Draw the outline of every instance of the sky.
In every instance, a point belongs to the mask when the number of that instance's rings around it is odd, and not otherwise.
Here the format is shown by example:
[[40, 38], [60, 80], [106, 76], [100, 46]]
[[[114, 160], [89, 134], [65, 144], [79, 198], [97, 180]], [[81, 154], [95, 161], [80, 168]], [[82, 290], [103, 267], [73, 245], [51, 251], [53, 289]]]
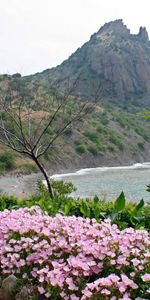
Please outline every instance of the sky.
[[0, 74], [6, 73], [13, 74], [18, 72], [24, 75], [33, 74], [58, 65], [60, 64], [87, 41], [93, 33], [97, 32], [104, 23], [118, 19], [122, 19], [132, 33], [138, 33], [140, 26], [145, 26], [150, 36], [150, 0], [62, 0], [0, 0]]

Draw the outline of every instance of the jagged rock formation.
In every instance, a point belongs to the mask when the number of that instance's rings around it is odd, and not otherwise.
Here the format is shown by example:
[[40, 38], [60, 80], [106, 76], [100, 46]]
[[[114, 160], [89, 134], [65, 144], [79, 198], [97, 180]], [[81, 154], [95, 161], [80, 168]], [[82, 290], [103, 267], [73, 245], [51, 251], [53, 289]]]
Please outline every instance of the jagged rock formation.
[[35, 76], [46, 79], [49, 83], [53, 84], [57, 87], [64, 90], [68, 87], [68, 78], [71, 86], [77, 77], [78, 79], [75, 85], [73, 93], [80, 96], [91, 98], [97, 94], [97, 90], [99, 90], [99, 99], [102, 101], [107, 101], [111, 99], [118, 99], [119, 101], [129, 101], [136, 100], [145, 105], [150, 105], [149, 95], [150, 93], [150, 43], [148, 38], [148, 34], [145, 27], [140, 27], [138, 34], [131, 34], [129, 29], [124, 25], [122, 20], [118, 20], [104, 24], [98, 32], [92, 35], [89, 41], [80, 48], [58, 67], [46, 71]]
[[138, 36], [141, 40], [141, 41], [145, 42], [143, 41], [147, 42], [149, 39], [147, 31], [145, 27], [140, 27]]

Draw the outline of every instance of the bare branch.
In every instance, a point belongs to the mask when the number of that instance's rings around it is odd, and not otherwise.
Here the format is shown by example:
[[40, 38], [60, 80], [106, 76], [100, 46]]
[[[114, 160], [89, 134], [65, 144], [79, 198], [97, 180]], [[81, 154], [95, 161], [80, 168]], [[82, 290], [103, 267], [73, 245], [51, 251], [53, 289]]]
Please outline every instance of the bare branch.
[[66, 130], [69, 125], [70, 125], [74, 122], [81, 119], [85, 114], [87, 114], [87, 112], [83, 112], [85, 113], [82, 115], [81, 114], [84, 110], [85, 106], [86, 108], [86, 103], [84, 103], [81, 108], [79, 112], [77, 113], [79, 114], [75, 114], [75, 116], [65, 124], [64, 125], [64, 126], [57, 130], [56, 134], [55, 135], [51, 140], [43, 151], [37, 156], [38, 158], [44, 155], [51, 146], [60, 135]]
[[[60, 93], [52, 95], [48, 100], [43, 98], [44, 102], [40, 102], [41, 111], [38, 111], [32, 108], [36, 103], [36, 101], [41, 100], [39, 96], [33, 100], [34, 102], [27, 104], [22, 98], [19, 102], [18, 98], [6, 104], [5, 99], [0, 99], [0, 113], [1, 117], [0, 122], [0, 143], [17, 152], [28, 156], [34, 161], [46, 180], [50, 195], [53, 199], [53, 193], [49, 177], [45, 169], [42, 164], [40, 159], [48, 150], [53, 148], [56, 140], [69, 128], [71, 124], [81, 120], [84, 116], [93, 111], [94, 106], [75, 98], [71, 95], [79, 79], [80, 75], [79, 75], [71, 86], [65, 93], [61, 94]], [[99, 91], [98, 89], [96, 97], [98, 97]]]
[[62, 104], [60, 104], [57, 109], [53, 115], [50, 119], [48, 123], [45, 127], [42, 132], [39, 136], [36, 142], [35, 143], [33, 148], [32, 149], [33, 152], [39, 143], [42, 137], [46, 132], [51, 125], [55, 118], [62, 106]]
[[27, 148], [27, 144], [30, 148], [29, 140], [28, 142], [27, 139], [25, 136], [23, 126], [23, 117], [21, 116], [22, 110], [22, 102], [21, 100], [19, 105], [18, 112], [18, 118], [20, 127], [20, 131], [23, 141], [24, 144]]
[[18, 148], [17, 147], [12, 145], [9, 140], [8, 144], [5, 140], [4, 141], [1, 137], [0, 139], [0, 142], [1, 144], [6, 146], [11, 149], [19, 153], [28, 155], [29, 157], [30, 155], [30, 153], [24, 150], [22, 150]]

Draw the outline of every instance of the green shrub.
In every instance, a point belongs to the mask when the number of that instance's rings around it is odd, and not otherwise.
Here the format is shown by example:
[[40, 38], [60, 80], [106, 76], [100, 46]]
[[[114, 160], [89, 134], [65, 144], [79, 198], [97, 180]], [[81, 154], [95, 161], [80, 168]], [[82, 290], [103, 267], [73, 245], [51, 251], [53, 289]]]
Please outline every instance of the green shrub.
[[34, 205], [38, 205], [42, 210], [47, 211], [49, 215], [54, 216], [58, 213], [68, 215], [69, 212], [68, 207], [70, 199], [72, 199], [73, 203], [76, 201], [70, 197], [66, 196], [76, 190], [75, 186], [70, 182], [64, 183], [62, 180], [58, 181], [52, 180], [52, 186], [54, 193], [54, 199], [51, 199], [47, 189], [45, 185], [40, 181], [39, 180], [38, 187], [38, 193], [34, 195], [28, 200], [24, 200], [21, 202], [21, 206], [27, 207], [26, 206], [30, 207]]
[[95, 147], [91, 145], [92, 146], [90, 146], [87, 148], [89, 152], [93, 154], [94, 156], [97, 155], [98, 152], [96, 147]]
[[109, 123], [109, 119], [107, 113], [105, 112], [103, 112], [100, 116], [101, 123], [104, 125], [107, 125]]
[[102, 152], [106, 150], [106, 146], [102, 144], [98, 141], [96, 144], [97, 150], [98, 152]]
[[0, 161], [0, 171], [5, 171], [5, 163]]
[[12, 78], [21, 78], [21, 74], [20, 73], [16, 73], [12, 75]]
[[112, 131], [110, 134], [109, 138], [110, 142], [111, 142], [117, 146], [120, 150], [123, 150], [124, 146], [121, 140], [121, 137], [114, 132]]
[[111, 151], [113, 153], [117, 152], [115, 151], [115, 147], [112, 145], [108, 145], [108, 147], [107, 147], [109, 151]]
[[12, 209], [21, 207], [21, 201], [20, 203], [19, 205], [19, 200], [16, 198], [18, 197], [6, 195], [4, 194], [5, 195], [0, 194], [0, 211], [3, 211], [5, 209]]
[[135, 128], [135, 132], [144, 138], [144, 140], [149, 141], [150, 141], [150, 136], [148, 132], [142, 127], [139, 126]]
[[4, 152], [0, 152], [0, 170], [9, 170], [14, 168], [15, 166], [15, 161], [14, 156], [13, 154], [9, 152], [6, 152], [2, 151]]
[[108, 132], [107, 128], [100, 126], [98, 126], [96, 130], [97, 132], [101, 134], [106, 135], [108, 134]]
[[83, 143], [79, 140], [75, 140], [74, 144], [77, 145], [81, 145]]
[[113, 119], [118, 122], [121, 127], [123, 128], [127, 127], [128, 128], [132, 127], [130, 126], [130, 122], [129, 118], [120, 113], [114, 113], [113, 115]]
[[80, 144], [81, 145], [77, 145], [76, 144], [75, 149], [79, 154], [82, 154], [86, 152], [86, 149], [84, 145]]
[[27, 164], [23, 164], [20, 166], [28, 172], [31, 173], [37, 173], [38, 171], [37, 166], [33, 163], [25, 163]]
[[87, 130], [84, 134], [89, 140], [95, 143], [98, 141], [98, 136], [96, 132], [88, 131]]
[[52, 180], [52, 187], [55, 195], [64, 196], [65, 196], [72, 193], [72, 192], [76, 191], [76, 189], [72, 182], [65, 182], [62, 180]]

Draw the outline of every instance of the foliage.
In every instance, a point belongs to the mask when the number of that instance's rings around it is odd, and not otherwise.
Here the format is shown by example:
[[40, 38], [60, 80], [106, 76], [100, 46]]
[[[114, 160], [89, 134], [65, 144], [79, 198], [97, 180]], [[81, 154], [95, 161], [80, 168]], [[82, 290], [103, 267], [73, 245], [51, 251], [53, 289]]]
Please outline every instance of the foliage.
[[38, 171], [37, 166], [36, 165], [32, 163], [29, 163], [25, 162], [27, 163], [22, 163], [21, 165], [21, 169], [22, 169], [28, 172], [29, 173], [37, 173]]
[[83, 143], [79, 140], [75, 140], [74, 144], [77, 145], [77, 146], [82, 144]]
[[114, 111], [112, 115], [113, 115], [113, 120], [119, 123], [119, 124], [122, 128], [126, 128], [130, 129], [134, 123], [133, 117], [132, 120], [130, 116], [131, 115], [126, 115], [120, 111]]
[[93, 154], [94, 156], [97, 155], [98, 151], [97, 152], [97, 147], [90, 145], [91, 146], [87, 146], [89, 147], [87, 148], [89, 152]]
[[52, 180], [52, 187], [54, 191], [54, 194], [57, 196], [65, 196], [72, 193], [73, 192], [75, 192], [77, 190], [73, 184], [72, 182], [65, 182], [62, 180]]
[[98, 136], [96, 132], [88, 131], [87, 130], [84, 134], [89, 140], [95, 143], [98, 141]]
[[118, 225], [120, 229], [131, 227], [136, 228], [145, 228], [150, 231], [150, 204], [144, 205], [144, 201], [142, 199], [138, 204], [134, 203], [127, 203], [123, 191], [119, 196], [114, 202], [108, 201], [103, 201], [96, 196], [92, 199], [84, 199], [80, 198], [76, 199], [69, 195], [77, 189], [74, 186], [71, 182], [64, 182], [61, 180], [52, 180], [52, 185], [54, 193], [54, 202], [50, 197], [46, 187], [40, 180], [38, 186], [38, 193], [32, 196], [28, 199], [22, 200], [12, 196], [4, 195], [0, 195], [0, 210], [17, 208], [22, 207], [31, 207], [35, 205], [39, 206], [43, 211], [47, 211], [48, 215], [55, 216], [58, 212], [65, 216], [72, 216], [94, 218], [98, 221], [103, 220], [108, 217], [113, 223]]
[[136, 133], [142, 136], [144, 139], [145, 140], [149, 142], [150, 141], [149, 132], [147, 132], [145, 128], [140, 126], [139, 126], [135, 128]]
[[80, 154], [82, 154], [86, 152], [86, 147], [84, 145], [80, 144], [75, 146], [75, 150]]
[[21, 74], [20, 73], [16, 73], [12, 75], [12, 78], [21, 78]]
[[52, 180], [52, 186], [54, 194], [54, 199], [52, 200], [45, 185], [40, 181], [38, 183], [38, 193], [34, 195], [32, 195], [30, 199], [26, 200], [22, 200], [18, 202], [19, 206], [22, 207], [33, 207], [31, 206], [36, 205], [38, 206], [45, 211], [47, 211], [49, 215], [54, 216], [58, 213], [63, 212], [66, 208], [66, 216], [68, 211], [69, 214], [68, 207], [70, 199], [75, 202], [76, 201], [67, 195], [75, 191], [76, 189], [72, 183], [71, 182], [65, 183], [61, 180], [57, 181], [58, 180]]
[[121, 228], [125, 228], [130, 226], [134, 227], [139, 228], [143, 227], [145, 225], [145, 221], [147, 218], [147, 216], [142, 216], [142, 210], [144, 207], [144, 203], [143, 199], [137, 204], [131, 204], [126, 207], [126, 201], [125, 196], [123, 192], [121, 192], [121, 193], [114, 203], [114, 206], [111, 212], [107, 213], [103, 213], [103, 218], [109, 218]]
[[15, 162], [14, 155], [12, 153], [4, 151], [1, 151], [0, 154], [0, 171], [3, 171], [13, 169], [15, 166]]
[[136, 230], [129, 228], [121, 231], [116, 225], [112, 225], [109, 219], [99, 223], [94, 219], [84, 218], [72, 216], [70, 217], [65, 217], [58, 214], [54, 218], [49, 216], [38, 207], [35, 206], [30, 208], [22, 208], [10, 211], [6, 210], [0, 213], [0, 227], [1, 231], [0, 242], [0, 270], [2, 279], [11, 274], [22, 280], [22, 285], [31, 284], [36, 285], [39, 295], [53, 300], [66, 299], [70, 300], [123, 299], [141, 300], [148, 299], [149, 295], [150, 269], [150, 251], [149, 247], [150, 243], [148, 232], [141, 230]]
[[96, 130], [97, 132], [101, 134], [106, 135], [108, 134], [108, 129], [106, 127], [102, 126], [99, 125]]
[[113, 131], [111, 131], [110, 134], [109, 138], [110, 142], [111, 142], [117, 146], [119, 146], [117, 147], [121, 150], [123, 150], [124, 146], [123, 142], [122, 141], [120, 136]]
[[104, 112], [100, 114], [100, 118], [101, 122], [103, 125], [107, 125], [109, 122], [109, 120], [107, 112]]
[[[113, 223], [117, 224], [121, 228], [126, 228], [130, 226], [136, 228], [142, 228], [144, 227], [150, 230], [150, 207], [144, 206], [144, 201], [142, 200], [137, 204], [134, 203], [126, 204], [124, 193], [122, 192], [115, 202], [103, 202], [96, 196], [92, 199], [80, 199], [76, 200], [69, 198], [66, 202], [66, 200], [61, 202], [61, 207], [59, 211], [60, 212], [65, 215], [73, 215], [91, 218], [95, 218], [98, 221], [107, 218], [111, 219]], [[149, 215], [147, 214], [149, 210]]]
[[[90, 152], [95, 156], [104, 152], [107, 157], [111, 151], [113, 160], [118, 151], [126, 150], [126, 155], [131, 157], [131, 154], [135, 154], [140, 151], [141, 156], [146, 149], [145, 147], [146, 145], [142, 135], [145, 136], [148, 141], [150, 125], [148, 121], [144, 119], [137, 118], [136, 111], [134, 115], [130, 112], [123, 112], [117, 108], [112, 105], [109, 110], [108, 107], [105, 108], [107, 112], [107, 118], [110, 120], [111, 124], [103, 125], [101, 121], [102, 115], [103, 115], [102, 111], [94, 112], [88, 116], [85, 120], [83, 126], [78, 126], [77, 131], [73, 126], [69, 126], [63, 134], [61, 138], [61, 143], [64, 143], [66, 139], [67, 141], [65, 148], [55, 147], [51, 147], [43, 156], [42, 160], [42, 164], [46, 166], [46, 162], [49, 161], [54, 163], [57, 153], [56, 149], [59, 149], [60, 153], [63, 157], [67, 150], [67, 144], [70, 144], [69, 149], [71, 157], [77, 153], [77, 159], [79, 158], [78, 153], [82, 156], [85, 152], [88, 156]], [[39, 113], [43, 109], [41, 104], [39, 101], [35, 103], [33, 102], [33, 107], [35, 118], [37, 112], [37, 117], [34, 121], [37, 126]], [[47, 129], [47, 133], [44, 140], [47, 144], [48, 140], [53, 137], [55, 133], [55, 126], [51, 126], [51, 127]], [[3, 119], [8, 119], [4, 121], [6, 121], [9, 129], [10, 127], [15, 133], [16, 129], [8, 118], [6, 113], [2, 113]], [[31, 170], [29, 165], [26, 169], [24, 166], [22, 170], [32, 171], [36, 171], [33, 166]], [[61, 118], [61, 112], [58, 112], [56, 119], [57, 122], [60, 122]], [[25, 164], [24, 156], [18, 156], [21, 157], [22, 164]], [[0, 169], [4, 169], [3, 163], [0, 163]], [[140, 134], [137, 138], [137, 131]], [[69, 138], [71, 134], [71, 140]]]
[[[4, 194], [5, 195], [0, 194], [0, 211], [2, 211], [6, 209], [10, 209], [8, 210], [12, 209], [20, 207], [19, 206], [19, 200], [16, 198], [18, 197], [6, 195]], [[21, 207], [21, 204], [20, 205]]]
[[[54, 180], [54, 179], [50, 182], [52, 182], [52, 186], [54, 193], [55, 196], [65, 196], [72, 193], [72, 192], [76, 191], [76, 189], [72, 182], [65, 182], [62, 180]], [[40, 194], [42, 195], [46, 195], [48, 193], [45, 183], [44, 185], [42, 181], [39, 181], [38, 184], [38, 189]]]

